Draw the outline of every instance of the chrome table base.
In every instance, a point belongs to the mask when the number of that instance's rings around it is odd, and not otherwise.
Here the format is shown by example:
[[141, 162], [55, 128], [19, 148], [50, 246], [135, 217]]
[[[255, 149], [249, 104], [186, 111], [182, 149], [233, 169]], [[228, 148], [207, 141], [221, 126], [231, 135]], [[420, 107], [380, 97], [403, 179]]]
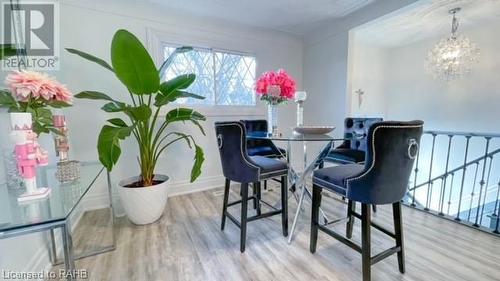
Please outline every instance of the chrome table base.
[[[323, 148], [314, 161], [308, 164], [307, 157], [307, 141], [303, 141], [304, 170], [299, 173], [294, 170], [291, 164], [291, 156], [292, 154], [291, 141], [288, 141], [287, 146], [287, 153], [286, 157], [289, 168], [289, 176], [288, 176], [290, 188], [298, 204], [298, 206], [294, 218], [291, 230], [288, 237], [288, 243], [291, 243], [296, 226], [304, 201], [305, 195], [312, 201], [312, 195], [311, 191], [307, 189], [307, 185], [306, 180], [322, 162], [334, 145], [334, 141], [330, 140], [327, 145]], [[325, 225], [328, 224], [328, 219], [321, 207], [320, 209]], [[297, 196], [297, 191], [300, 190], [300, 195]]]

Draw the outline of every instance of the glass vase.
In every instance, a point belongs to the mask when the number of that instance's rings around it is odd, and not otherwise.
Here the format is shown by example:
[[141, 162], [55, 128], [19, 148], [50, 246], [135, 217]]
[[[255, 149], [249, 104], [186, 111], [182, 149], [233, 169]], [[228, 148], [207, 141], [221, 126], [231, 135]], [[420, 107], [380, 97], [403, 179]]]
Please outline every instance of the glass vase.
[[15, 153], [13, 149], [5, 149], [2, 151], [3, 157], [3, 161], [5, 172], [5, 179], [7, 187], [12, 190], [19, 190], [24, 189], [24, 182], [19, 172]]
[[277, 104], [273, 103], [269, 103], [271, 104], [268, 104], [268, 133], [273, 135], [274, 136], [278, 135], [278, 121], [277, 108]]

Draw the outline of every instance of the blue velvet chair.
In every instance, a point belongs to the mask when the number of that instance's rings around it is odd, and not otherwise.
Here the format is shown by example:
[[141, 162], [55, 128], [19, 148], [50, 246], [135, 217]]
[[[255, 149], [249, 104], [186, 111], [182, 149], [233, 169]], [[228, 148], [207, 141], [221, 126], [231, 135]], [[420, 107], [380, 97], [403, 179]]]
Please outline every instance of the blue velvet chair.
[[[276, 146], [271, 140], [265, 139], [247, 139], [247, 151], [249, 156], [263, 156], [271, 158], [286, 158], [286, 151], [283, 149]], [[256, 132], [267, 132], [268, 126], [267, 120], [261, 119], [255, 120], [240, 120], [245, 126], [247, 133]], [[264, 181], [264, 189], [267, 189], [267, 181]]]
[[[349, 117], [344, 120], [344, 142], [336, 148], [331, 150], [327, 157], [325, 157], [324, 161], [342, 165], [344, 164], [361, 163], [365, 161], [365, 154], [367, 146], [366, 142], [368, 130], [371, 125], [384, 119], [380, 118], [353, 118]], [[376, 205], [372, 205], [373, 212], [376, 212]], [[320, 168], [324, 168], [324, 163], [320, 163]]]
[[[362, 254], [362, 263], [363, 281], [371, 280], [371, 265], [397, 252], [400, 273], [405, 273], [404, 248], [401, 209], [401, 201], [406, 193], [413, 164], [418, 151], [423, 125], [423, 121], [412, 121], [408, 122], [381, 122], [375, 123], [368, 129], [366, 160], [364, 164], [350, 164], [320, 169], [313, 173], [313, 194], [310, 250], [313, 254], [316, 250], [319, 229]], [[321, 201], [322, 191], [332, 192], [348, 198], [346, 237], [318, 223], [319, 211]], [[379, 205], [392, 204], [395, 232], [390, 231], [371, 221], [370, 205], [375, 204]], [[370, 242], [370, 225], [395, 239], [395, 246], [372, 257]], [[351, 240], [355, 217], [362, 220], [362, 241], [361, 246]], [[361, 214], [356, 212], [356, 202], [361, 203]]]
[[[249, 156], [247, 152], [247, 145], [245, 125], [241, 122], [236, 121], [232, 122], [215, 122], [215, 128], [223, 172], [225, 179], [225, 184], [221, 228], [224, 231], [225, 221], [227, 217], [240, 228], [240, 251], [245, 252], [246, 232], [247, 222], [280, 214], [282, 215], [282, 229], [284, 237], [288, 235], [287, 181], [288, 165], [283, 161], [262, 156]], [[281, 178], [281, 209], [274, 209], [267, 213], [261, 213], [261, 201], [270, 207], [272, 206], [261, 200], [261, 196], [260, 185], [261, 181], [267, 180], [273, 178]], [[239, 182], [241, 185], [241, 200], [229, 203], [228, 201], [231, 181]], [[240, 222], [227, 211], [227, 207], [241, 203], [241, 218]], [[248, 201], [253, 199], [256, 215], [251, 217], [247, 217]], [[254, 192], [252, 197], [248, 197], [248, 190], [249, 184], [252, 184]]]
[[[263, 139], [248, 139], [247, 142], [247, 151], [249, 156], [262, 156], [274, 158], [282, 158], [287, 155], [285, 150], [277, 147], [271, 140]], [[240, 120], [245, 126], [247, 133], [254, 132], [267, 132], [268, 126], [267, 120], [260, 119], [258, 120]]]
[[382, 118], [346, 118], [344, 121], [344, 137], [346, 140], [340, 145], [331, 151], [324, 161], [340, 164], [360, 163], [365, 161], [365, 154], [367, 147], [366, 140], [368, 129], [374, 123], [382, 121]]

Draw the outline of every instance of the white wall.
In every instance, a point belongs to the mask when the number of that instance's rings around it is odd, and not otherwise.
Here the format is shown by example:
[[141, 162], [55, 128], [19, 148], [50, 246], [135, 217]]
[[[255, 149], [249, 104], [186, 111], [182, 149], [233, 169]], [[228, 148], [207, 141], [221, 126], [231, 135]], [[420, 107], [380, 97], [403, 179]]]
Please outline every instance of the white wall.
[[[117, 29], [122, 28], [130, 30], [146, 43], [152, 32], [164, 38], [171, 38], [179, 43], [198, 44], [205, 46], [248, 52], [257, 55], [257, 74], [282, 67], [287, 70], [298, 80], [299, 88], [302, 83], [302, 44], [300, 39], [280, 33], [210, 21], [184, 16], [180, 17], [156, 6], [144, 6], [135, 2], [111, 1], [100, 3], [92, 4], [76, 2], [62, 5], [62, 15], [61, 44], [65, 47], [71, 47], [87, 51], [105, 59], [109, 60], [109, 46], [112, 36]], [[244, 118], [265, 117], [265, 109], [261, 106], [258, 115], [246, 116], [239, 114], [231, 116], [219, 117], [225, 112], [218, 112], [209, 117], [205, 125], [207, 137], [203, 137], [196, 133], [197, 139], [205, 150], [206, 160], [202, 174], [197, 185], [187, 185], [192, 162], [192, 152], [181, 143], [167, 151], [157, 170], [170, 176], [174, 185], [182, 185], [183, 189], [178, 192], [187, 191], [191, 188], [212, 186], [221, 184], [221, 172], [213, 132], [213, 122], [219, 120], [232, 120]], [[65, 53], [62, 57], [62, 65], [58, 77], [70, 86], [76, 92], [86, 89], [101, 90], [118, 99], [127, 99], [123, 88], [113, 75], [93, 64], [86, 62], [79, 58]], [[99, 103], [88, 101], [77, 101], [74, 107], [68, 110], [69, 124], [83, 129], [85, 133], [73, 138], [73, 144], [77, 149], [77, 158], [81, 159], [90, 158], [95, 159], [95, 141], [97, 134], [108, 115], [98, 110]], [[126, 176], [137, 173], [136, 156], [136, 146], [134, 142], [126, 142], [124, 146], [124, 153], [120, 163], [113, 172], [113, 179], [117, 180]], [[81, 25], [72, 19], [92, 19]], [[286, 121], [291, 119], [284, 115], [280, 119], [287, 125]], [[196, 132], [196, 130], [185, 126], [185, 130]], [[88, 118], [88, 112], [92, 112], [92, 118]]]
[[336, 133], [339, 137], [343, 132], [343, 121], [346, 116], [352, 115], [350, 111], [351, 96], [348, 92], [348, 75], [349, 31], [353, 28], [390, 13], [417, 1], [415, 0], [386, 0], [375, 2], [355, 12], [347, 17], [329, 22], [324, 27], [306, 35], [304, 41], [304, 87], [308, 92], [308, 100], [305, 104], [305, 122], [309, 124], [325, 124], [338, 126]]
[[[462, 26], [460, 32], [470, 38], [480, 49], [479, 62], [472, 67], [472, 74], [449, 82], [436, 79], [425, 69], [424, 63], [427, 53], [445, 34], [404, 46], [389, 48], [376, 47], [376, 42], [366, 42], [360, 35], [354, 36], [350, 51], [354, 55], [350, 57], [352, 89], [366, 88], [367, 96], [373, 95], [368, 89], [374, 85], [373, 78], [379, 79], [374, 88], [373, 97], [379, 99], [358, 110], [358, 115], [372, 115], [374, 106], [386, 119], [399, 120], [408, 120], [419, 119], [424, 120], [426, 130], [496, 133], [500, 132], [500, 125], [496, 122], [498, 107], [500, 103], [500, 82], [497, 77], [500, 72], [500, 57], [498, 53], [500, 46], [500, 39], [496, 36], [500, 19], [495, 19], [477, 26]], [[437, 137], [432, 176], [437, 176], [445, 172], [448, 140], [447, 136]], [[423, 136], [418, 184], [425, 181], [429, 173], [432, 137]], [[465, 141], [463, 137], [454, 137], [448, 167], [452, 169], [463, 164]], [[495, 158], [492, 165], [491, 180], [488, 187], [490, 190], [486, 199], [488, 201], [495, 199], [499, 174], [500, 160]], [[485, 138], [472, 139], [469, 149], [469, 159], [474, 159], [483, 155], [485, 148]], [[467, 173], [464, 194], [471, 194], [474, 182], [474, 166]], [[489, 152], [500, 147], [500, 140], [492, 139]], [[427, 191], [423, 190], [416, 198], [425, 201]], [[354, 100], [351, 105], [353, 112], [357, 110], [357, 105]], [[452, 196], [452, 203], [459, 199], [457, 193]], [[433, 200], [432, 204], [437, 206], [437, 200]], [[476, 182], [477, 189], [481, 174]], [[457, 206], [452, 204], [452, 211]], [[440, 188], [435, 188], [436, 194]], [[369, 57], [373, 54], [378, 57]], [[437, 199], [439, 195], [432, 197]]]
[[351, 111], [361, 115], [382, 114], [387, 118], [396, 120], [421, 119], [426, 122], [426, 129], [456, 131], [481, 132], [489, 132], [494, 133], [500, 130], [499, 124], [493, 121], [500, 101], [500, 94], [498, 76], [500, 69], [500, 58], [497, 53], [500, 46], [500, 39], [495, 35], [500, 21], [499, 19], [473, 27], [462, 27], [461, 32], [475, 42], [480, 49], [479, 62], [473, 65], [471, 74], [456, 80], [446, 81], [436, 79], [424, 68], [424, 62], [428, 51], [445, 35], [433, 37], [410, 45], [390, 48], [378, 47], [375, 42], [367, 42], [359, 35], [353, 36], [350, 51], [350, 78], [348, 82], [353, 92], [357, 89], [366, 89], [365, 104], [359, 109], [357, 105], [357, 100], [352, 100]]
[[[387, 54], [384, 49], [365, 42], [356, 34], [351, 34], [350, 38], [349, 59], [349, 68], [347, 86], [347, 91], [350, 114], [354, 116], [363, 117], [385, 117], [386, 109], [385, 79], [387, 78], [385, 74], [386, 58]], [[360, 89], [363, 93], [360, 101], [358, 92]]]
[[465, 28], [460, 31], [470, 38], [480, 49], [480, 58], [478, 63], [474, 66], [471, 75], [449, 82], [438, 80], [429, 75], [424, 68], [424, 61], [428, 50], [439, 41], [440, 37], [436, 37], [410, 46], [387, 50], [391, 54], [388, 58], [385, 73], [386, 77], [384, 86], [387, 97], [387, 116], [395, 119], [420, 118], [426, 121], [426, 127], [435, 129], [488, 132], [500, 132], [500, 125], [494, 121], [500, 102], [500, 82], [497, 77], [500, 72], [500, 57], [498, 53], [500, 46], [500, 39], [496, 35], [500, 21], [500, 19], [471, 29]]
[[[75, 48], [91, 53], [108, 61], [111, 39], [116, 30], [122, 28], [127, 29], [137, 35], [150, 48], [151, 34], [159, 34], [163, 38], [173, 38], [177, 43], [194, 44], [200, 43], [204, 46], [253, 53], [257, 58], [257, 75], [267, 70], [286, 69], [297, 81], [301, 90], [303, 54], [302, 40], [292, 35], [229, 23], [197, 18], [186, 15], [173, 13], [160, 7], [135, 1], [90, 1], [68, 0], [61, 3], [61, 48]], [[266, 118], [265, 107], [260, 103], [257, 110], [228, 115], [223, 112], [210, 112], [204, 125], [207, 133], [206, 137], [202, 136], [189, 126], [182, 126], [182, 130], [195, 133], [197, 141], [204, 149], [206, 159], [201, 177], [195, 184], [189, 184], [189, 177], [192, 164], [193, 152], [182, 144], [171, 147], [160, 161], [156, 172], [167, 174], [171, 177], [172, 193], [181, 193], [221, 186], [223, 182], [213, 128], [213, 121], [261, 118]], [[96, 65], [62, 51], [60, 70], [52, 73], [75, 93], [84, 90], [96, 90], [104, 92], [117, 99], [128, 100], [124, 88], [112, 74]], [[96, 141], [99, 130], [109, 115], [99, 110], [101, 103], [81, 100], [76, 100], [73, 108], [65, 110], [71, 133], [72, 155], [74, 159], [92, 161], [97, 160]], [[43, 255], [41, 237], [37, 236], [4, 240], [0, 240], [0, 269], [19, 270], [41, 270], [47, 263], [47, 256], [36, 256]], [[126, 141], [122, 147], [123, 154], [119, 164], [113, 171], [112, 178], [114, 183], [122, 178], [138, 174], [139, 170], [136, 161], [137, 149], [134, 141]], [[105, 205], [106, 192], [105, 185], [101, 183], [93, 192], [87, 195], [90, 200], [86, 205], [90, 208]], [[291, 128], [295, 121], [293, 103], [282, 107], [280, 111], [280, 126]], [[5, 112], [0, 115], [2, 126], [8, 123], [8, 117]], [[6, 147], [6, 140], [2, 137], [0, 145]], [[6, 73], [1, 73], [2, 82]], [[7, 127], [3, 129], [4, 133], [8, 131]]]

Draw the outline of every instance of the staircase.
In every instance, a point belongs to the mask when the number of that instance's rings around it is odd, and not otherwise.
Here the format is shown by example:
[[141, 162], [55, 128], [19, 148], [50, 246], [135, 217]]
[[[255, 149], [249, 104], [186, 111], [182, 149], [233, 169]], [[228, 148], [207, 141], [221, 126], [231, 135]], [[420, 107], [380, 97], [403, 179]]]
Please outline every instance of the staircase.
[[422, 139], [419, 154], [415, 162], [407, 195], [404, 200], [404, 204], [423, 211], [499, 236], [500, 206], [500, 134], [435, 131], [425, 131]]

